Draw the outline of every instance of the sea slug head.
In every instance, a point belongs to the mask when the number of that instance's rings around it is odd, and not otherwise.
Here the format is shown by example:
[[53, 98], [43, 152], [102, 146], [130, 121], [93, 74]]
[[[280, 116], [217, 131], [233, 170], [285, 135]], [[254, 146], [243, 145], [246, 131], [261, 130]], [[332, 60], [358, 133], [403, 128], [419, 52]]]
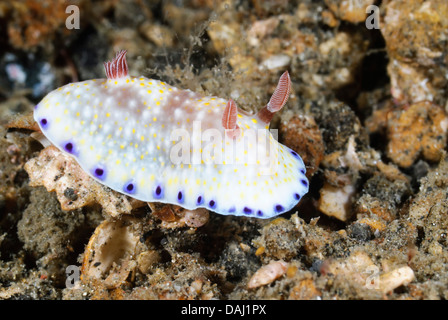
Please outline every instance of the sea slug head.
[[259, 168], [261, 163], [273, 163], [272, 155], [277, 156], [280, 147], [273, 135], [273, 131], [269, 129], [269, 125], [276, 112], [280, 111], [287, 102], [291, 89], [291, 81], [287, 71], [280, 76], [278, 84], [267, 105], [254, 115], [248, 115], [243, 111], [239, 110], [235, 102], [231, 99], [228, 100], [222, 116], [222, 126], [225, 131], [225, 137], [226, 141], [223, 149], [226, 153], [230, 150], [235, 150], [233, 161], [238, 162], [238, 159], [246, 159], [241, 162], [246, 166], [250, 163], [256, 164], [255, 167]]

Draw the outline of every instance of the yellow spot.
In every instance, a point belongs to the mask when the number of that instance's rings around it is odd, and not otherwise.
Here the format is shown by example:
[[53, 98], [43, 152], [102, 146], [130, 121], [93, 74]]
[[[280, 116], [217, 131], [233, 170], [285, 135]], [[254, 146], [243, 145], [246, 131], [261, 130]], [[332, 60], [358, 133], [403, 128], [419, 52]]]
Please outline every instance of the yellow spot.
[[79, 114], [81, 113], [77, 112], [76, 115], [78, 117], [81, 115]]
[[158, 134], [154, 133], [153, 136], [155, 138], [158, 136], [156, 135]]
[[123, 149], [124, 149], [125, 146], [124, 145], [120, 145], [120, 148]]
[[158, 118], [154, 117], [153, 120], [155, 122], [158, 120], [156, 119]]
[[165, 92], [161, 89], [158, 91], [161, 93]]
[[64, 111], [64, 114], [68, 114], [68, 110], [66, 108]]
[[151, 90], [147, 90], [147, 93], [151, 94], [153, 92]]
[[56, 123], [58, 123], [62, 120], [61, 119], [60, 117], [56, 117], [55, 120]]
[[134, 127], [132, 130], [133, 135], [134, 134], [135, 134], [136, 131]]
[[80, 97], [80, 95], [78, 95], [75, 97], [79, 99]]
[[119, 131], [122, 131], [123, 128], [121, 127], [119, 127]]
[[106, 113], [106, 117], [110, 117], [110, 113]]
[[143, 135], [141, 137], [141, 141], [145, 141], [143, 140], [145, 139]]
[[253, 118], [252, 117], [252, 122], [256, 124], [257, 122], [257, 120]]

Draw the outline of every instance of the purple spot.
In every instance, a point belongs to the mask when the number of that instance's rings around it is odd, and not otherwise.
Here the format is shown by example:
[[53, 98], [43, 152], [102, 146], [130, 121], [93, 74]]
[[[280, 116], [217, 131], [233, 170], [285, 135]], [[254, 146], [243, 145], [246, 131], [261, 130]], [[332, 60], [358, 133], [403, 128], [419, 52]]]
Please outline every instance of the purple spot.
[[237, 208], [233, 207], [229, 209], [229, 213], [233, 213], [237, 210], [235, 209]]
[[245, 208], [243, 210], [245, 214], [252, 214], [252, 209], [247, 207], [243, 207]]
[[263, 216], [263, 213], [260, 209], [259, 211], [258, 209], [257, 214], [259, 217]]
[[295, 193], [294, 196], [296, 200], [300, 200], [301, 199], [301, 195], [297, 193]]
[[304, 176], [306, 172], [304, 168], [303, 168], [299, 170], [301, 171], [299, 172], [301, 172]]
[[74, 152], [74, 144], [71, 142], [69, 142], [65, 144], [64, 147], [65, 151], [67, 151], [69, 153], [73, 154]]
[[308, 181], [304, 179], [301, 180], [302, 186], [303, 184], [306, 188], [308, 185]]
[[178, 201], [178, 202], [183, 203], [183, 194], [180, 190], [177, 197]]
[[299, 156], [295, 151], [292, 150], [290, 151], [293, 156], [297, 158], [301, 158]]
[[125, 185], [123, 189], [126, 193], [133, 194], [136, 192], [136, 187], [134, 183], [132, 182], [130, 182], [126, 184]]
[[278, 204], [278, 205], [275, 206], [275, 210], [276, 212], [280, 212], [284, 211], [284, 207], [283, 206]]
[[42, 128], [46, 129], [48, 126], [48, 120], [45, 118], [44, 118], [40, 120], [40, 124]]
[[35, 111], [37, 108], [38, 110], [39, 104], [35, 105], [34, 107]]
[[203, 201], [202, 195], [201, 197], [200, 195], [197, 199], [197, 205], [200, 205]]
[[163, 190], [161, 186], [157, 186], [154, 193], [156, 199], [157, 198], [159, 199], [163, 197]]
[[216, 208], [216, 202], [213, 200], [212, 199], [209, 203], [209, 205], [212, 209]]
[[106, 173], [104, 168], [100, 167], [96, 167], [93, 171], [93, 175], [97, 178], [101, 180], [102, 180], [106, 177]]

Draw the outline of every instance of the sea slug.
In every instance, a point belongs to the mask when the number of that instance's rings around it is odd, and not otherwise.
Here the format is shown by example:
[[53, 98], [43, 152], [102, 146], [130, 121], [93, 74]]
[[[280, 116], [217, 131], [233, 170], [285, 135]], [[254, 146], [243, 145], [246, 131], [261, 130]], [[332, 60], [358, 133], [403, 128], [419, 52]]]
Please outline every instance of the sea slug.
[[203, 207], [220, 214], [265, 218], [269, 218], [292, 209], [309, 190], [304, 163], [297, 153], [277, 142], [269, 129], [269, 124], [274, 114], [283, 107], [289, 96], [291, 81], [287, 72], [282, 75], [278, 85], [268, 104], [256, 114], [250, 115], [238, 109], [234, 101], [215, 97], [203, 96], [189, 90], [182, 90], [158, 80], [129, 76], [125, 51], [120, 51], [113, 60], [105, 63], [107, 79], [97, 79], [68, 84], [51, 92], [35, 107], [34, 118], [47, 139], [58, 148], [74, 157], [83, 169], [99, 182], [117, 191], [143, 201], [175, 204], [191, 210]]

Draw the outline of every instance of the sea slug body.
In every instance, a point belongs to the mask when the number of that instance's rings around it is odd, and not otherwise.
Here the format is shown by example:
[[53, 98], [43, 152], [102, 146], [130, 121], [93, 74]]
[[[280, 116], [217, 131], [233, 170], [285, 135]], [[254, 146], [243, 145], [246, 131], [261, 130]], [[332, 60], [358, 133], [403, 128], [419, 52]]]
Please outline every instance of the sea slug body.
[[127, 51], [120, 51], [112, 61], [105, 63], [107, 79], [97, 79], [68, 84], [51, 92], [35, 107], [34, 117], [44, 135], [58, 148], [74, 157], [83, 169], [99, 182], [117, 191], [143, 201], [175, 204], [191, 210], [202, 207], [220, 214], [265, 218], [269, 218], [292, 209], [309, 190], [304, 163], [297, 153], [276, 141], [269, 130], [269, 124], [274, 114], [282, 108], [289, 95], [291, 83], [287, 71], [283, 74], [269, 103], [255, 115], [249, 115], [240, 111], [233, 100], [203, 96], [188, 90], [182, 90], [158, 80], [129, 76], [125, 56]]

